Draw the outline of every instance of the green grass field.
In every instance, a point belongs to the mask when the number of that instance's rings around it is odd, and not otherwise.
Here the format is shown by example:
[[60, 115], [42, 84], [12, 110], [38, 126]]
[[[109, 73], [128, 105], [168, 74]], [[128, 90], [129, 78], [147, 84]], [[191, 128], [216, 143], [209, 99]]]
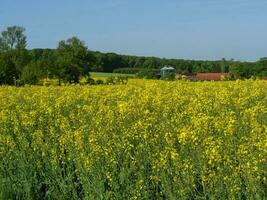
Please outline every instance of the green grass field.
[[116, 76], [129, 76], [134, 77], [134, 75], [132, 74], [127, 74], [113, 73], [97, 72], [90, 72], [91, 77], [94, 79], [105, 79], [109, 77]]
[[[104, 81], [109, 77], [123, 76], [134, 77], [134, 75], [132, 74], [127, 74], [113, 73], [97, 72], [90, 72], [90, 76], [95, 80], [102, 80]], [[37, 84], [40, 85], [58, 85], [58, 79], [43, 79]], [[81, 77], [80, 83], [84, 83], [86, 82], [86, 78], [84, 76], [82, 79]]]

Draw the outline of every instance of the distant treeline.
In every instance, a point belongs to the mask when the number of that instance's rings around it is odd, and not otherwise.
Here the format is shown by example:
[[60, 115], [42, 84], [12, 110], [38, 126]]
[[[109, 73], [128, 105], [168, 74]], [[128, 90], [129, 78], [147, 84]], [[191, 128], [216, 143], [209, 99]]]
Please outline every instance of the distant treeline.
[[[149, 69], [153, 70], [158, 69], [164, 66], [169, 65], [174, 67], [178, 73], [192, 74], [197, 73], [220, 73], [229, 72], [236, 76], [236, 78], [249, 78], [252, 76], [267, 76], [267, 58], [263, 58], [256, 62], [244, 62], [229, 60], [224, 59], [216, 61], [191, 60], [175, 59], [171, 59], [152, 57], [145, 57], [135, 56], [121, 55], [114, 53], [103, 53], [99, 52], [89, 51], [94, 59], [94, 62], [91, 64], [90, 71], [107, 72], [112, 72], [130, 74], [137, 74], [140, 70]], [[36, 60], [47, 60], [51, 63], [56, 60], [56, 49], [33, 49], [29, 51], [30, 56]]]
[[24, 34], [25, 28], [18, 26], [12, 26], [3, 31], [0, 36], [0, 84], [36, 84], [39, 79], [46, 77], [59, 79], [59, 85], [61, 81], [66, 81], [72, 83], [79, 82], [81, 76], [89, 76], [90, 71], [123, 73], [128, 74], [137, 74], [143, 71], [154, 71], [166, 65], [170, 65], [174, 67], [178, 73], [186, 74], [203, 73], [209, 73], [230, 72], [234, 78], [242, 79], [254, 77], [263, 77], [267, 76], [267, 58], [263, 58], [256, 62], [243, 62], [223, 59], [216, 61], [190, 60], [176, 59], [170, 59], [151, 57], [147, 57], [120, 55], [113, 53], [105, 53], [90, 51], [83, 41], [76, 37], [72, 37], [66, 40], [60, 41], [56, 49], [27, 49], [27, 40]]
[[229, 72], [233, 74], [237, 78], [249, 78], [252, 76], [267, 76], [267, 58], [263, 58], [256, 62], [243, 62], [232, 60], [234, 59], [229, 60], [223, 59], [215, 61], [199, 60], [170, 59], [153, 57], [146, 57], [134, 56], [120, 55], [113, 53], [108, 53], [92, 52], [96, 59], [95, 66], [91, 69], [98, 71], [108, 72], [129, 73], [135, 73], [143, 69], [159, 69], [164, 66], [168, 65], [172, 66], [176, 69], [177, 73], [191, 74], [200, 73], [220, 73]]

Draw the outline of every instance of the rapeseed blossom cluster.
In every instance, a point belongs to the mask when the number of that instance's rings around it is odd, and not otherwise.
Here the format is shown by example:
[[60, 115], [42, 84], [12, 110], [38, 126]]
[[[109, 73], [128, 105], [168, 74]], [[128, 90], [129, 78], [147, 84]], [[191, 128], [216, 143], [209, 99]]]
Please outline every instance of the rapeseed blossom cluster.
[[267, 81], [204, 82], [196, 83], [183, 81], [179, 82], [132, 80], [126, 85], [100, 86], [83, 86], [41, 87], [37, 86], [17, 88], [13, 87], [0, 87], [0, 194], [2, 199], [267, 199]]

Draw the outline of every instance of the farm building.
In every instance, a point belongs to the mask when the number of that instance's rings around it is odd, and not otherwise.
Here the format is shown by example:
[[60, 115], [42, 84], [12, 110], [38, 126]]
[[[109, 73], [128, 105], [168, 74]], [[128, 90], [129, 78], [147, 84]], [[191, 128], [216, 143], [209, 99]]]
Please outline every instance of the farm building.
[[166, 66], [160, 69], [160, 74], [161, 78], [167, 78], [173, 76], [174, 78], [175, 74], [175, 68], [174, 68], [171, 66]]
[[193, 77], [197, 80], [202, 81], [213, 81], [211, 80], [215, 81], [219, 81], [223, 79], [224, 78], [229, 78], [232, 76], [228, 73], [199, 73], [197, 74]]
[[183, 73], [176, 73], [175, 77], [176, 79], [180, 79], [181, 81], [181, 79], [194, 80], [194, 78], [195, 74], [185, 72]]
[[231, 75], [228, 73], [198, 73], [196, 74], [176, 74], [176, 79], [183, 79], [199, 81], [219, 81], [223, 79], [224, 78], [231, 78]]

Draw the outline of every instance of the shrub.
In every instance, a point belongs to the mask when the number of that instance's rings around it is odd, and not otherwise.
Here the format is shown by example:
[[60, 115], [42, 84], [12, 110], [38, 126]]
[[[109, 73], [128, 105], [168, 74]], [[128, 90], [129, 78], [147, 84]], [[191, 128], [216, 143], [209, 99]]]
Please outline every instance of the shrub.
[[137, 75], [138, 78], [147, 79], [155, 79], [159, 78], [157, 76], [157, 71], [152, 69], [144, 69], [140, 71], [139, 71]]
[[32, 85], [36, 85], [41, 77], [42, 77], [42, 74], [39, 63], [37, 62], [31, 62], [31, 63], [25, 66], [22, 72], [19, 82], [23, 85], [27, 84]]
[[100, 79], [96, 80], [95, 83], [96, 85], [100, 85], [104, 84], [104, 81]]
[[105, 80], [105, 82], [106, 84], [111, 85], [115, 84], [116, 82], [115, 77], [111, 76], [109, 77]]
[[95, 80], [89, 76], [88, 76], [86, 80], [86, 83], [90, 85], [94, 85], [95, 84]]

